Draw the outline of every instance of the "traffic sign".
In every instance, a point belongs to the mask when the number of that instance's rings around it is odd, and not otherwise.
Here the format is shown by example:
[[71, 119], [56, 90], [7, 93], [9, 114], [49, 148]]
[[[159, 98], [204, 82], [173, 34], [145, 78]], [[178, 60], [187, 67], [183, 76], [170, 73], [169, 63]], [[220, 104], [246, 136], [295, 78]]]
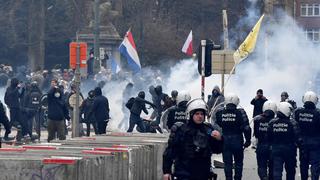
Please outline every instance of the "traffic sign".
[[71, 42], [69, 46], [70, 54], [70, 68], [75, 69], [76, 69], [77, 55], [77, 48], [78, 44], [80, 48], [80, 68], [86, 68], [87, 66], [87, 62], [86, 64], [87, 58], [87, 43], [83, 42]]

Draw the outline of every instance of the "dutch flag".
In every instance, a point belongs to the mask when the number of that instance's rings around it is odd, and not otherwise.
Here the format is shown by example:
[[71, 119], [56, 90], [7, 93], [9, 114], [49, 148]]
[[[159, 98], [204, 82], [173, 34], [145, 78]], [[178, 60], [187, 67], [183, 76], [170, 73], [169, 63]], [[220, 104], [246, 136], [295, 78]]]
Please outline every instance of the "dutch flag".
[[137, 72], [141, 70], [141, 67], [139, 57], [137, 53], [136, 48], [132, 34], [130, 30], [131, 29], [129, 29], [126, 34], [122, 43], [120, 44], [119, 49], [119, 50], [122, 55], [126, 57], [129, 67], [135, 72]]

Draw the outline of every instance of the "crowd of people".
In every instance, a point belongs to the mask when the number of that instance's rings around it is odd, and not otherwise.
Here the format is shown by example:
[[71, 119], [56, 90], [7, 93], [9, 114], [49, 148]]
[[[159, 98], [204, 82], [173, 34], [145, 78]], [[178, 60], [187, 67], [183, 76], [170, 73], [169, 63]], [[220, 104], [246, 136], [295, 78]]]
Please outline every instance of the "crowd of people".
[[[10, 116], [6, 118], [2, 118], [3, 124], [7, 130], [4, 136], [4, 140], [11, 140], [14, 138], [9, 136], [12, 127], [16, 127], [18, 131], [16, 138], [18, 140], [29, 138], [32, 140], [39, 138], [40, 131], [45, 127], [48, 131], [48, 143], [55, 138], [64, 139], [70, 127], [71, 122], [74, 118], [74, 111], [77, 87], [74, 81], [74, 71], [65, 69], [55, 68], [50, 71], [46, 70], [31, 72], [24, 66], [18, 67], [16, 73], [13, 73], [12, 67], [5, 65], [0, 65], [0, 83], [5, 90], [3, 109], [3, 113], [8, 107]], [[134, 88], [134, 82], [129, 82], [123, 91], [123, 105], [122, 109], [124, 117], [119, 124], [119, 128], [124, 129], [128, 132], [132, 132], [137, 124], [139, 132], [162, 132], [161, 121], [160, 122], [162, 112], [175, 104], [175, 99], [177, 95], [177, 91], [172, 91], [172, 97], [162, 92], [162, 85], [149, 86], [149, 92], [153, 102], [145, 100], [146, 93], [139, 86], [139, 82], [147, 80], [138, 78]], [[95, 134], [101, 134], [106, 133], [106, 128], [110, 119], [109, 113], [110, 109], [107, 97], [101, 92], [105, 84], [114, 80], [118, 80], [125, 77], [120, 75], [115, 76], [111, 76], [109, 71], [102, 69], [99, 73], [94, 76], [81, 79], [81, 87], [86, 87], [87, 96], [83, 95], [80, 87], [80, 98], [79, 117], [80, 121], [79, 128], [80, 135], [90, 136], [91, 125]], [[147, 108], [144, 104], [148, 104], [152, 107], [150, 121], [140, 119], [141, 112], [148, 114]], [[126, 106], [128, 99], [133, 99], [130, 109]], [[140, 89], [138, 96], [134, 97], [136, 89]], [[86, 132], [81, 124], [86, 124], [87, 127]], [[36, 134], [32, 134], [35, 130]]]
[[[252, 136], [257, 140], [256, 149], [258, 172], [260, 179], [282, 179], [283, 166], [285, 167], [287, 180], [295, 179], [297, 151], [299, 149], [300, 168], [302, 180], [308, 179], [308, 170], [310, 164], [312, 180], [319, 179], [320, 169], [320, 112], [316, 107], [319, 97], [313, 92], [308, 90], [303, 97], [303, 107], [297, 107], [295, 101], [291, 100], [287, 92], [282, 92], [280, 102], [276, 104], [265, 97], [262, 89], [257, 90], [256, 97], [252, 99], [253, 111], [253, 125], [251, 129], [246, 111], [238, 106], [240, 101], [238, 95], [231, 93], [225, 96], [221, 92], [218, 86], [214, 87], [206, 102], [202, 99], [192, 99], [189, 92], [172, 90], [170, 95], [164, 93], [161, 84], [149, 86], [148, 92], [151, 97], [150, 101], [146, 99], [147, 92], [138, 89], [134, 82], [128, 82], [122, 93], [122, 109], [124, 116], [119, 123], [119, 128], [126, 128], [128, 132], [133, 132], [135, 127], [138, 132], [162, 133], [166, 131], [170, 133], [167, 147], [163, 155], [163, 179], [186, 179], [199, 180], [212, 179], [216, 177], [211, 168], [211, 155], [222, 153], [224, 165], [225, 179], [229, 180], [233, 179], [237, 180], [242, 179], [244, 149], [252, 145]], [[18, 129], [16, 139], [29, 138], [33, 140], [39, 138], [41, 127], [45, 127], [48, 132], [48, 143], [56, 138], [64, 140], [68, 132], [67, 128], [74, 115], [76, 87], [73, 81], [74, 75], [72, 70], [53, 69], [52, 71], [45, 71], [30, 72], [25, 68], [18, 69], [18, 73], [12, 73], [12, 68], [0, 64], [0, 85], [6, 88], [4, 99], [4, 103], [0, 102], [0, 122], [5, 128], [4, 141], [13, 139], [10, 135], [13, 125]], [[88, 126], [85, 132], [81, 124], [79, 128], [81, 135], [90, 136], [90, 130], [92, 125], [96, 135], [105, 134], [110, 117], [110, 110], [108, 98], [101, 92], [108, 79], [100, 73], [88, 81], [92, 85], [85, 98], [80, 91], [80, 124], [84, 123]], [[141, 118], [142, 113], [148, 114], [150, 110], [150, 119]], [[6, 114], [5, 105], [11, 113], [8, 118]]]

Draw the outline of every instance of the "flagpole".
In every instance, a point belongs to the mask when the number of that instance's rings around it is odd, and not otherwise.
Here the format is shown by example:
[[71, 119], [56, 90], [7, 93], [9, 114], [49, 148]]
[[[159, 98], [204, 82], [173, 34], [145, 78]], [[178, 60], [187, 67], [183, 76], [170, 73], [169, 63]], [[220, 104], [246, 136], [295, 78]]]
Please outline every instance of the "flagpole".
[[[223, 24], [224, 40], [224, 50], [227, 50], [229, 47], [228, 32], [228, 28], [227, 11], [225, 10], [222, 11], [223, 15]], [[225, 75], [224, 77], [225, 71], [225, 61], [226, 57], [224, 55], [223, 62], [223, 67], [222, 69], [223, 71], [221, 75], [221, 87], [222, 87], [226, 86], [225, 85]], [[222, 89], [221, 93], [224, 94], [224, 89], [222, 88]]]
[[223, 87], [222, 88], [222, 92], [224, 90], [228, 83], [231, 76], [235, 70], [236, 64], [235, 64], [230, 72], [230, 74], [229, 74], [227, 79]]
[[206, 40], [201, 40], [202, 53], [201, 60], [201, 97], [204, 101], [205, 99], [205, 93], [204, 95], [205, 91], [204, 93], [205, 87], [205, 54]]

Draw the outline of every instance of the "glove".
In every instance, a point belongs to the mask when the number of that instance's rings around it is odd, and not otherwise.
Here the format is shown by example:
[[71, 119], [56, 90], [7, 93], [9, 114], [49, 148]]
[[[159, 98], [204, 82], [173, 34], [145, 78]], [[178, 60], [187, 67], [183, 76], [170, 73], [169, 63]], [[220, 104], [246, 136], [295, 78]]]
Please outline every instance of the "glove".
[[251, 145], [251, 141], [246, 141], [243, 146], [245, 148], [249, 147]]

